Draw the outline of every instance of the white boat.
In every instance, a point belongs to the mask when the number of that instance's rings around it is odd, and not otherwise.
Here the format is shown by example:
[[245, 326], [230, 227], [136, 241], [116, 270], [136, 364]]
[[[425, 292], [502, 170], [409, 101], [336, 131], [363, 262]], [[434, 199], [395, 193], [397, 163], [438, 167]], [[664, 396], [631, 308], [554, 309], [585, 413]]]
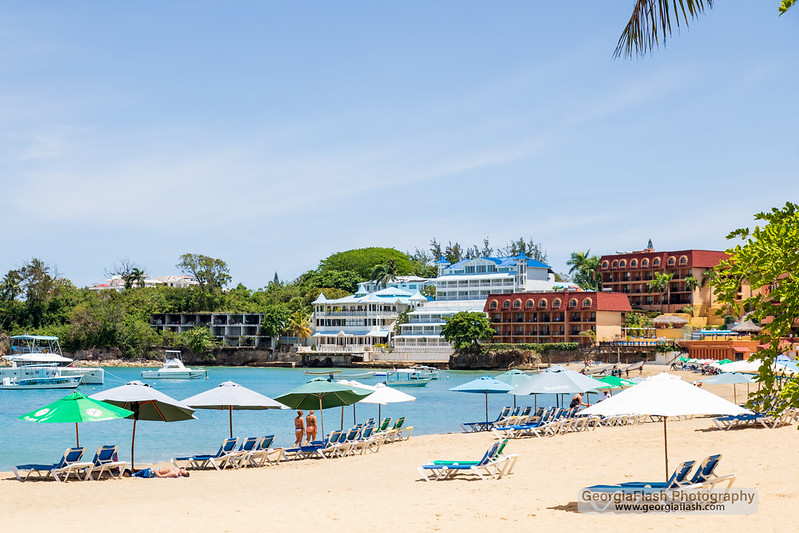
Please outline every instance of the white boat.
[[409, 368], [410, 369], [399, 369], [385, 374], [387, 374], [385, 382], [387, 386], [396, 387], [410, 387], [408, 386], [419, 387], [425, 386], [434, 378], [427, 377], [423, 377], [420, 372]]
[[0, 368], [0, 388], [20, 390], [57, 388], [62, 389], [76, 388], [80, 384], [103, 384], [105, 371], [101, 368], [77, 368], [63, 365], [72, 363], [73, 359], [62, 356], [57, 336], [18, 335], [11, 337], [11, 354], [3, 357], [11, 366]]
[[429, 378], [435, 380], [439, 379], [439, 371], [437, 368], [424, 365], [417, 365], [409, 368], [409, 370], [417, 373], [419, 377], [424, 378]]
[[179, 380], [208, 378], [206, 369], [194, 369], [184, 366], [181, 357], [181, 352], [174, 350], [165, 350], [165, 363], [159, 370], [146, 370], [141, 372], [141, 377], [145, 379], [179, 379]]

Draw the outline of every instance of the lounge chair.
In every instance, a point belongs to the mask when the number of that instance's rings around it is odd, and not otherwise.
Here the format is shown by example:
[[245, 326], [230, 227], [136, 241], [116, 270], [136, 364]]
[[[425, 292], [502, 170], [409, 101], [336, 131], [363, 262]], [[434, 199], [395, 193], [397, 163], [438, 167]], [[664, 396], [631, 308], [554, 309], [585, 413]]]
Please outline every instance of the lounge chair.
[[88, 469], [87, 476], [91, 479], [101, 479], [103, 475], [107, 473], [112, 478], [120, 479], [127, 463], [124, 461], [119, 461], [117, 457], [117, 445], [105, 445], [99, 447], [92, 462], [92, 467]]
[[[45, 479], [50, 475], [57, 481], [66, 481], [70, 475], [74, 474], [76, 478], [80, 480], [80, 473], [84, 473], [83, 481], [88, 479], [88, 471], [92, 466], [92, 462], [79, 462], [85, 451], [85, 447], [76, 447], [74, 448], [68, 448], [59, 462], [52, 464], [28, 464], [15, 466], [13, 470], [15, 477], [21, 481], [25, 481], [29, 479], [31, 475], [36, 474], [37, 479]], [[20, 471], [28, 471], [24, 478], [21, 476]], [[63, 475], [63, 480], [60, 476]]]
[[315, 441], [308, 445], [303, 446], [288, 448], [284, 450], [284, 457], [288, 460], [294, 460], [312, 457], [318, 455], [316, 452], [321, 449], [327, 449], [339, 441], [342, 435], [342, 431], [334, 431], [329, 434], [325, 440], [321, 441]]
[[251, 451], [255, 448], [259, 441], [259, 437], [248, 437], [240, 444], [239, 449], [224, 455], [219, 460], [219, 468], [224, 469], [230, 466], [237, 468], [247, 465], [246, 458]]
[[280, 462], [283, 458], [284, 448], [270, 448], [274, 440], [274, 435], [270, 435], [262, 437], [256, 446], [245, 458], [249, 465], [255, 467], [261, 467], [267, 464], [274, 465]]
[[[476, 474], [482, 481], [490, 478], [497, 479], [510, 472], [518, 455], [506, 456], [496, 453], [506, 440], [496, 441], [485, 453], [479, 461], [445, 461], [441, 464], [432, 463], [418, 467], [419, 472], [426, 481], [447, 479], [459, 472], [466, 472]], [[433, 474], [432, 479], [427, 473]]]
[[181, 457], [170, 460], [174, 466], [179, 467], [178, 461], [185, 461], [184, 468], [204, 469], [211, 465], [217, 470], [221, 470], [217, 461], [222, 459], [227, 455], [235, 453], [235, 447], [237, 443], [237, 438], [230, 438], [225, 440], [216, 454], [204, 454], [187, 457]]
[[405, 421], [405, 417], [401, 417], [396, 422], [392, 428], [385, 433], [385, 443], [391, 443], [398, 439], [401, 440], [408, 440], [413, 430], [413, 426], [403, 427]]
[[694, 475], [687, 483], [687, 488], [699, 488], [703, 489], [712, 488], [721, 483], [728, 483], [726, 488], [730, 488], [734, 482], [736, 476], [733, 474], [723, 476], [719, 476], [714, 472], [721, 458], [721, 454], [717, 454], [706, 457], [697, 469]]
[[491, 421], [468, 422], [461, 424], [461, 425], [465, 432], [473, 432], [486, 431], [490, 430], [493, 425], [494, 424], [509, 416], [513, 407], [507, 406], [500, 411], [499, 416], [495, 420]]
[[595, 485], [585, 489], [592, 492], [639, 492], [644, 493], [657, 492], [677, 488], [688, 485], [687, 477], [694, 464], [693, 460], [681, 463], [666, 482], [627, 482], [614, 485]]

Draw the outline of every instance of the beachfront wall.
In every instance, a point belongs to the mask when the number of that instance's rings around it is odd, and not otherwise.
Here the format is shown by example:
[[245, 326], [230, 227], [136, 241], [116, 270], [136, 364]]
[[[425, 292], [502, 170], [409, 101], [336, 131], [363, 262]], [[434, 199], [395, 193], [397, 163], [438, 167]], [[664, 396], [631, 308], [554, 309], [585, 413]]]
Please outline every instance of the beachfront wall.
[[[663, 252], [656, 252], [652, 249], [601, 256], [599, 273], [602, 277], [602, 288], [626, 295], [633, 306], [646, 310], [667, 313], [674, 313], [687, 306], [693, 306], [695, 316], [711, 316], [710, 312], [715, 296], [709, 284], [702, 285], [705, 271], [714, 267], [721, 261], [729, 257], [724, 251], [690, 250]], [[656, 273], [673, 274], [668, 289], [661, 292], [650, 292], [648, 282], [654, 279]], [[700, 283], [694, 288], [684, 282], [690, 275]]]
[[591, 346], [591, 338], [580, 333], [584, 331], [593, 331], [597, 336], [597, 340], [608, 340], [620, 337], [624, 313], [632, 310], [626, 295], [603, 292], [572, 291], [556, 291], [552, 292], [520, 293], [505, 295], [493, 295], [488, 298], [484, 310], [488, 315], [495, 332], [492, 342], [513, 344], [526, 343], [548, 343], [575, 342], [585, 347]]

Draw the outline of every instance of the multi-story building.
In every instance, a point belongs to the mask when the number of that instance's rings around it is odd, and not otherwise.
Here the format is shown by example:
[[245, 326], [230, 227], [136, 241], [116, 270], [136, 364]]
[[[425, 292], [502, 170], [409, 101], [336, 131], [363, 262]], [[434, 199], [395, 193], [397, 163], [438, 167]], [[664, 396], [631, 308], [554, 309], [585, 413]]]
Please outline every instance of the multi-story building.
[[430, 279], [417, 276], [407, 275], [401, 276], [396, 276], [389, 282], [384, 285], [375, 280], [358, 283], [358, 293], [370, 293], [375, 292], [383, 288], [396, 288], [412, 292], [421, 291], [423, 288], [432, 283]]
[[[725, 252], [705, 250], [690, 250], [663, 252], [657, 252], [652, 249], [630, 252], [620, 252], [614, 255], [601, 256], [599, 271], [602, 277], [602, 289], [624, 294], [629, 300], [631, 305], [637, 308], [665, 313], [674, 313], [688, 306], [692, 306], [697, 316], [708, 316], [708, 310], [715, 300], [710, 286], [706, 284], [706, 270], [711, 269], [729, 257]], [[673, 275], [667, 287], [660, 291], [651, 290], [649, 282], [655, 279], [656, 273]]]
[[485, 305], [485, 300], [454, 300], [452, 301], [429, 301], [408, 314], [408, 322], [400, 325], [400, 332], [394, 339], [394, 355], [396, 359], [408, 360], [416, 362], [446, 362], [454, 351], [452, 346], [441, 334], [442, 328], [448, 318], [459, 312], [482, 312]]
[[314, 302], [314, 319], [315, 331], [312, 336], [316, 349], [320, 351], [359, 352], [370, 351], [376, 344], [388, 345], [391, 340], [395, 323], [400, 313], [414, 309], [428, 300], [417, 291], [413, 292], [392, 288], [387, 288], [371, 293], [361, 290], [354, 295], [332, 300], [327, 299], [322, 293]]
[[504, 257], [496, 258], [486, 257], [467, 259], [451, 264], [442, 258], [438, 262], [438, 277], [433, 280], [436, 290], [436, 301], [454, 300], [483, 300], [492, 294], [509, 294], [517, 292], [552, 290], [559, 285], [550, 266], [527, 257], [522, 253], [515, 257]]
[[597, 341], [608, 341], [619, 338], [622, 334], [623, 313], [631, 311], [631, 306], [625, 295], [607, 292], [568, 291], [569, 290], [542, 293], [522, 293], [493, 295], [488, 298], [484, 308], [496, 332], [492, 342], [507, 343], [535, 343], [576, 342], [586, 346], [592, 341], [589, 337], [579, 334], [583, 331], [590, 330], [596, 334]]
[[180, 334], [196, 327], [207, 327], [225, 346], [272, 347], [272, 338], [263, 334], [261, 327], [263, 315], [256, 313], [231, 313], [208, 312], [204, 313], [161, 313], [151, 314], [150, 327], [163, 331], [170, 330]]

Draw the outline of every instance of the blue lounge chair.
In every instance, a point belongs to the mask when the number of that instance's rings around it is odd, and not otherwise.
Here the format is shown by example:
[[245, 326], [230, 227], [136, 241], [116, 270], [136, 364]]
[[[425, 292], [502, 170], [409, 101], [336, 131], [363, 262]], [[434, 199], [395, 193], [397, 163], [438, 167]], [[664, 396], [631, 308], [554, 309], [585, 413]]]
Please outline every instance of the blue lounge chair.
[[257, 437], [247, 437], [240, 445], [238, 449], [233, 452], [223, 455], [219, 460], [219, 468], [224, 469], [231, 465], [234, 468], [238, 468], [247, 464], [246, 459], [247, 455], [258, 445], [260, 439]]
[[595, 485], [587, 488], [588, 491], [595, 492], [638, 492], [643, 493], [656, 492], [676, 488], [687, 485], [686, 479], [695, 462], [691, 460], [681, 463], [666, 482], [627, 482], [614, 485]]
[[250, 466], [256, 467], [260, 467], [266, 464], [273, 465], [279, 463], [283, 456], [284, 448], [270, 448], [274, 440], [274, 435], [267, 435], [261, 439], [254, 449], [247, 455], [246, 460]]
[[92, 461], [92, 465], [86, 475], [91, 479], [101, 479], [104, 474], [108, 474], [112, 478], [120, 479], [127, 463], [123, 461], [118, 460], [116, 445], [104, 445], [99, 447]]
[[[446, 461], [442, 464], [432, 463], [418, 467], [418, 471], [426, 481], [447, 479], [459, 472], [466, 472], [475, 474], [482, 480], [487, 480], [488, 478], [497, 479], [510, 472], [517, 457], [516, 455], [507, 456], [498, 454], [497, 452], [503, 441], [496, 441], [485, 453], [483, 457], [477, 462], [469, 461]], [[427, 473], [433, 474], [432, 479]]]
[[[52, 464], [33, 464], [17, 465], [13, 469], [16, 478], [21, 481], [25, 481], [29, 479], [31, 475], [35, 474], [38, 479], [45, 479], [51, 475], [57, 481], [66, 481], [73, 473], [77, 479], [81, 479], [80, 474], [84, 471], [84, 480], [88, 479], [88, 470], [93, 464], [89, 462], [79, 462], [85, 451], [85, 447], [76, 447], [74, 448], [68, 448], [59, 462]], [[23, 478], [19, 472], [27, 470], [27, 474]], [[58, 476], [63, 475], [63, 479]]]
[[204, 454], [187, 457], [181, 457], [170, 460], [174, 466], [179, 467], [178, 461], [186, 461], [185, 468], [204, 469], [209, 466], [213, 466], [217, 470], [221, 470], [217, 461], [230, 454], [235, 453], [235, 447], [237, 443], [237, 438], [230, 438], [225, 440], [216, 454]]
[[503, 419], [507, 417], [511, 411], [512, 407], [506, 405], [501, 411], [498, 417], [494, 420], [489, 422], [485, 421], [475, 422], [468, 422], [461, 424], [465, 432], [474, 432], [485, 431], [490, 430], [494, 423], [498, 422]]
[[321, 441], [313, 441], [310, 445], [288, 448], [284, 450], [284, 457], [288, 460], [293, 460], [312, 457], [316, 455], [317, 450], [328, 448], [338, 442], [342, 435], [342, 431], [334, 431], [329, 434], [325, 440]]

